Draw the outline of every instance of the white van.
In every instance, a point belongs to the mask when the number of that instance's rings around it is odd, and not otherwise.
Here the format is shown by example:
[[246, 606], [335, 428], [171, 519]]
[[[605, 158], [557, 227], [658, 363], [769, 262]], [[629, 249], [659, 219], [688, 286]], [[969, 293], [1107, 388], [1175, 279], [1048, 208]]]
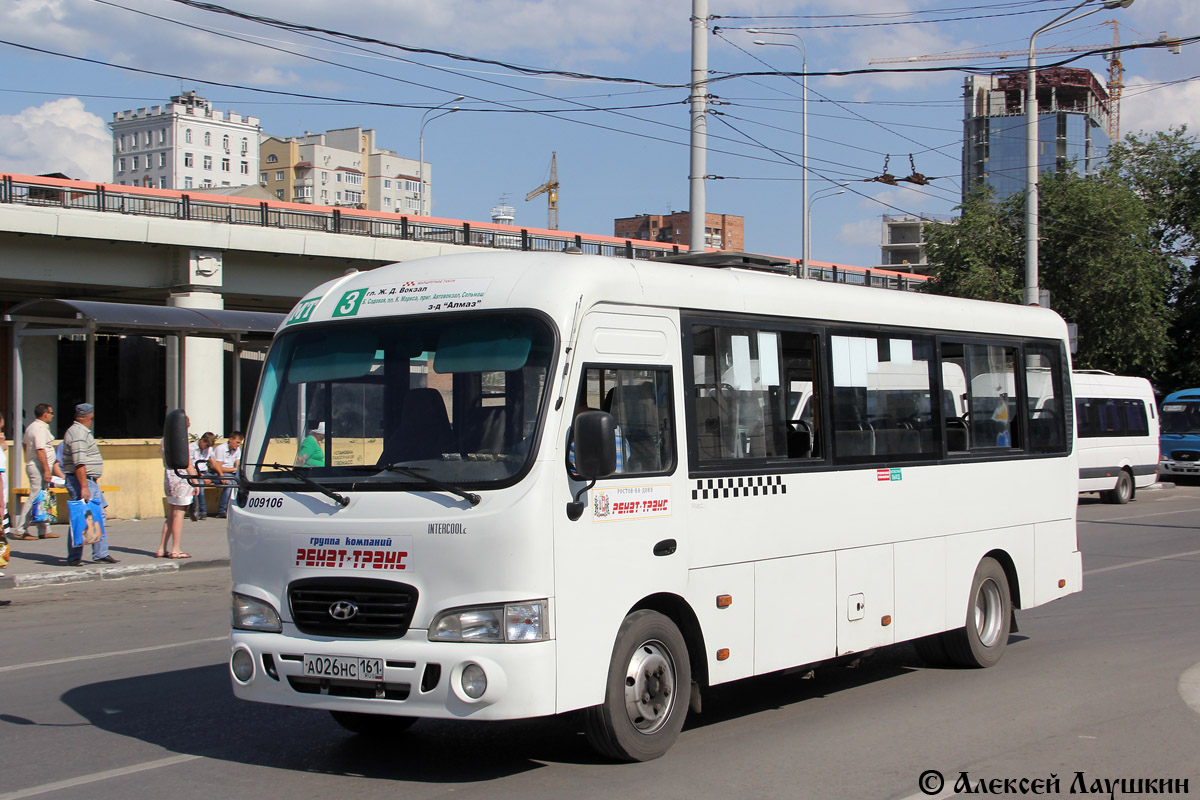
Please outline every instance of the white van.
[[1144, 378], [1121, 376], [1098, 370], [1080, 370], [1072, 373], [1076, 412], [1077, 447], [1079, 459], [1079, 492], [1100, 492], [1105, 502], [1123, 504], [1133, 499], [1136, 489], [1148, 487], [1157, 481], [1159, 446], [1159, 423], [1151, 384]]

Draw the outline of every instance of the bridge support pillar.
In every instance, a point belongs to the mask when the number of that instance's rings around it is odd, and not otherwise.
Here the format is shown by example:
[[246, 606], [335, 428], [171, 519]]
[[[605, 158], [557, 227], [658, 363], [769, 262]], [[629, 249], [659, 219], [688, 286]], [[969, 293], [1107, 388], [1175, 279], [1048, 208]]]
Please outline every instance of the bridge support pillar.
[[[184, 338], [184, 351], [181, 359], [177, 336], [174, 341], [168, 340], [167, 361], [167, 397], [168, 407], [184, 407], [191, 421], [191, 432], [198, 434], [211, 430], [221, 438], [228, 433], [225, 429], [224, 341], [220, 339], [193, 337]], [[167, 305], [203, 310], [224, 308], [223, 295], [208, 291], [171, 292]]]

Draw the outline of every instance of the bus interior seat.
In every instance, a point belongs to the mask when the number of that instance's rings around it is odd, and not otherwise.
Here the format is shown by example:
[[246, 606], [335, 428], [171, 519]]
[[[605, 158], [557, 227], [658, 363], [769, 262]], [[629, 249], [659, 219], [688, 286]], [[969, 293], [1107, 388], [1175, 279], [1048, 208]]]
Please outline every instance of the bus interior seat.
[[478, 453], [504, 453], [504, 408], [498, 407], [490, 407], [478, 410], [473, 416], [467, 431], [467, 451]]
[[947, 449], [951, 452], [965, 452], [970, 449], [969, 444], [968, 428], [965, 421], [958, 417], [951, 417], [946, 420]]
[[706, 395], [695, 398], [695, 411], [699, 457], [703, 459], [715, 459], [723, 457], [721, 446], [719, 407], [717, 400], [713, 397]]
[[638, 385], [623, 386], [619, 396], [620, 414], [614, 415], [621, 426], [629, 451], [629, 463], [626, 467], [626, 472], [656, 472], [661, 470], [660, 429], [657, 407], [653, 387], [649, 382]]
[[404, 399], [397, 433], [399, 461], [438, 459], [453, 449], [453, 433], [440, 392], [432, 387], [410, 389]]

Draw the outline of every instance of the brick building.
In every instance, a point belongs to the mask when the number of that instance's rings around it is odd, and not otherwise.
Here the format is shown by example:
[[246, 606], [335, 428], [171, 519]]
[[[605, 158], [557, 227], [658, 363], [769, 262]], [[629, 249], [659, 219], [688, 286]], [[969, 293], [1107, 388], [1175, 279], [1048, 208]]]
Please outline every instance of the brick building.
[[[690, 212], [677, 212], [669, 215], [654, 215], [646, 214], [614, 220], [614, 237], [670, 243], [686, 246], [690, 245]], [[741, 251], [745, 250], [744, 227], [744, 217], [735, 215], [706, 213], [705, 246], [715, 249]]]

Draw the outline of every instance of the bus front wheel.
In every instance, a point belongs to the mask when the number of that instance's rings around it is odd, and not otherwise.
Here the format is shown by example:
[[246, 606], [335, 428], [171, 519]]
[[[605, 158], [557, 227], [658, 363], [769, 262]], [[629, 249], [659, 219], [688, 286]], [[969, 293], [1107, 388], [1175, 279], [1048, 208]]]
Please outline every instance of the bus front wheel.
[[1007, 576], [1000, 564], [992, 557], [985, 557], [979, 564], [973, 578], [964, 628], [943, 633], [943, 643], [948, 657], [956, 665], [971, 667], [991, 667], [1000, 660], [1008, 641], [1012, 616], [1011, 596]]
[[660, 757], [673, 745], [681, 730], [688, 710], [691, 681], [690, 663], [685, 641], [677, 626], [666, 616], [650, 610], [641, 610], [627, 616], [619, 629], [609, 667], [603, 704], [585, 711], [585, 731], [589, 744], [602, 755], [622, 761], [647, 761]]

